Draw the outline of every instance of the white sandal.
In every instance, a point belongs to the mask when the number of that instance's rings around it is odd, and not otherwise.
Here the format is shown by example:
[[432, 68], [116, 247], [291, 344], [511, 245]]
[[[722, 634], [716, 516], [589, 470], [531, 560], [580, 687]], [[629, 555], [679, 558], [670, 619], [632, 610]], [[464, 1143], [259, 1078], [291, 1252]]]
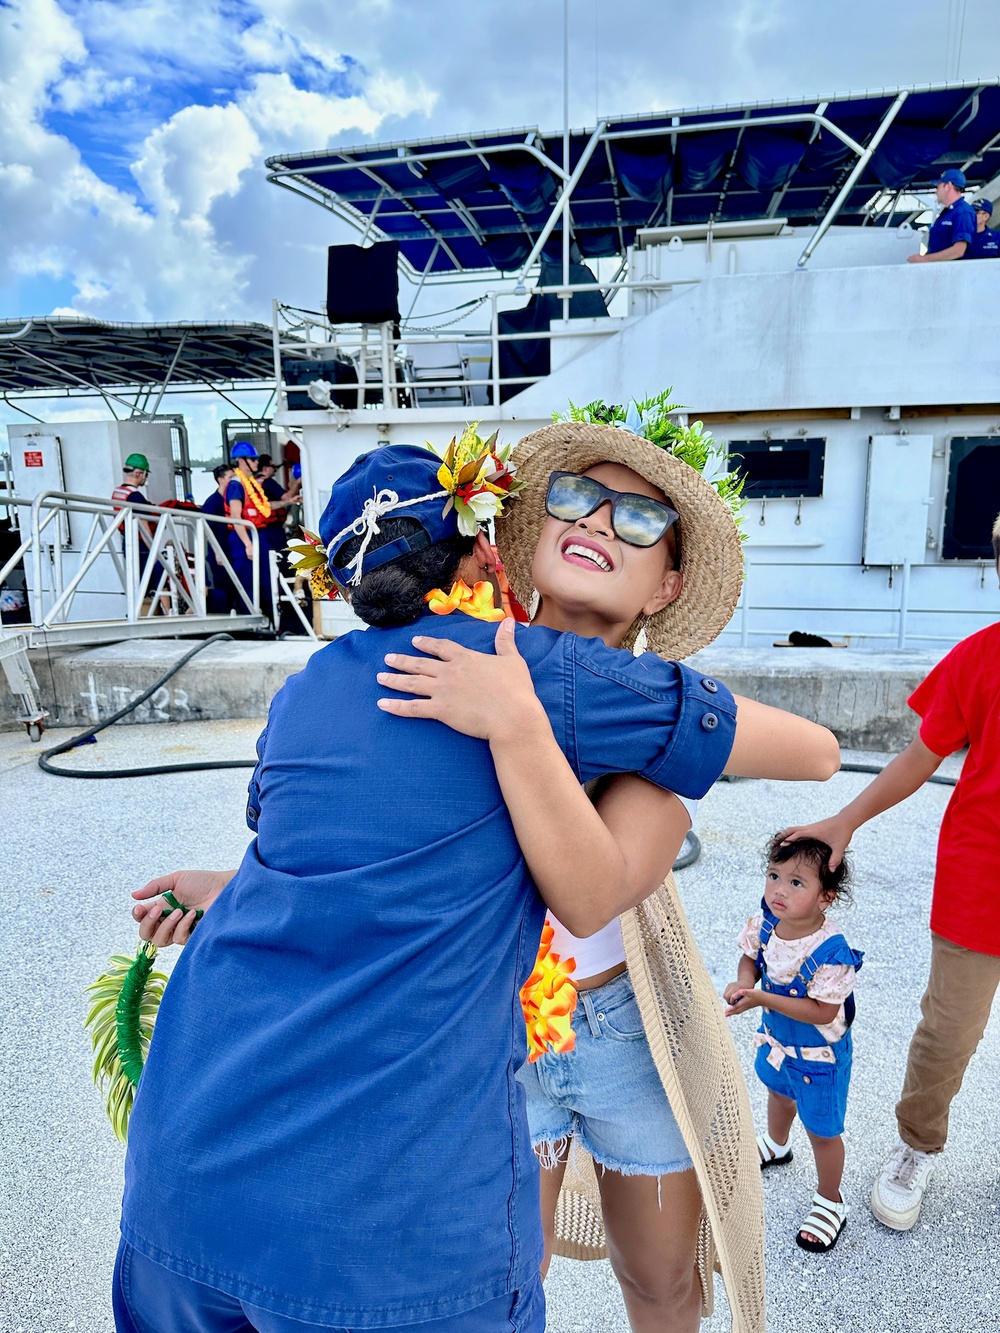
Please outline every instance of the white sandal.
[[[845, 1202], [829, 1200], [817, 1193], [813, 1195], [812, 1208], [796, 1235], [796, 1242], [804, 1250], [816, 1253], [825, 1253], [833, 1248], [846, 1224], [848, 1208]], [[808, 1232], [821, 1239], [816, 1240], [804, 1239], [803, 1232]]]
[[792, 1161], [793, 1155], [790, 1146], [776, 1143], [766, 1131], [756, 1135], [756, 1142], [758, 1150], [761, 1170], [773, 1166], [785, 1164]]

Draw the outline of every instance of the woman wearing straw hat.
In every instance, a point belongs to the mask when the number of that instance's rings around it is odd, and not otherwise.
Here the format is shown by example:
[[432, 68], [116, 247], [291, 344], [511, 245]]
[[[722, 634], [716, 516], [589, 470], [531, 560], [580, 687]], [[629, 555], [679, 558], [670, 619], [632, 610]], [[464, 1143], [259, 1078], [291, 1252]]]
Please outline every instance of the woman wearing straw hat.
[[[556, 1017], [551, 1027], [563, 1040], [537, 1042], [519, 1076], [527, 1092], [529, 1125], [542, 1166], [542, 1202], [547, 1251], [579, 1258], [611, 1257], [634, 1330], [691, 1331], [712, 1308], [712, 1267], [723, 1272], [735, 1331], [756, 1333], [764, 1327], [763, 1216], [758, 1157], [745, 1085], [717, 995], [689, 930], [671, 875], [652, 896], [586, 940], [574, 939], [551, 915], [535, 976], [541, 990], [573, 962], [579, 1000], [572, 1020]], [[561, 422], [525, 437], [513, 454], [526, 488], [517, 506], [497, 526], [497, 546], [516, 597], [536, 605], [533, 622], [604, 639], [609, 646], [644, 646], [666, 658], [683, 658], [713, 641], [731, 618], [742, 582], [741, 542], [731, 506], [705, 478], [670, 450], [705, 441], [668, 423], [662, 396], [659, 416], [639, 425], [668, 447], [595, 421]], [[689, 828], [689, 805], [636, 777], [617, 777], [596, 796], [596, 807], [624, 852], [636, 858]], [[437, 691], [422, 679], [419, 690], [431, 700], [421, 711], [464, 730], [462, 714], [484, 697], [474, 653], [450, 654], [463, 673], [441, 673]], [[499, 774], [504, 788], [518, 786], [523, 802], [541, 769], [528, 755], [520, 770]], [[509, 692], [532, 685], [511, 654]], [[517, 827], [529, 865], [546, 852]], [[598, 818], [581, 793], [580, 822]], [[548, 793], [539, 789], [536, 804], [545, 811]]]

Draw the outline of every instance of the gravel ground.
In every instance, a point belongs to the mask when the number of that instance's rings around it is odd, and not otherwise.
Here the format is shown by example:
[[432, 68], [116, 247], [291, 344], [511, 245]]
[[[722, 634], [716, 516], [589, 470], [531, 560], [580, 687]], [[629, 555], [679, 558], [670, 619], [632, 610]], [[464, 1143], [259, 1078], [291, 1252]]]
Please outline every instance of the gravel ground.
[[[247, 772], [235, 771], [87, 783], [44, 776], [33, 763], [39, 749], [13, 733], [0, 735], [0, 782], [7, 867], [0, 888], [5, 963], [0, 1179], [0, 1333], [112, 1333], [107, 1289], [116, 1244], [123, 1152], [111, 1133], [89, 1074], [88, 1044], [81, 1028], [84, 987], [102, 970], [109, 954], [132, 946], [127, 891], [163, 870], [184, 864], [222, 867], [238, 862], [248, 838], [242, 815]], [[1000, 1111], [996, 1095], [1000, 1025], [992, 1023], [954, 1109], [951, 1138], [917, 1228], [910, 1234], [891, 1234], [872, 1220], [866, 1203], [872, 1179], [894, 1139], [893, 1111], [929, 957], [927, 922], [936, 832], [949, 790], [930, 786], [859, 834], [854, 858], [858, 907], [842, 916], [851, 943], [868, 951], [860, 985], [845, 1191], [854, 1208], [846, 1233], [832, 1256], [806, 1256], [792, 1241], [815, 1186], [807, 1141], [796, 1131], [794, 1164], [767, 1177], [770, 1333], [840, 1333], [849, 1330], [965, 1333], [997, 1327], [995, 1284], [987, 1274], [1000, 1244]], [[761, 846], [774, 828], [827, 814], [859, 791], [868, 778], [844, 773], [826, 784], [720, 783], [702, 804], [699, 825], [704, 854], [678, 878], [692, 923], [719, 988], [734, 976], [737, 932], [759, 899]], [[259, 723], [225, 722], [120, 729], [63, 761], [88, 766], [252, 756]], [[547, 1284], [550, 1333], [624, 1333], [628, 1326], [609, 1265], [556, 1261]], [[752, 1017], [738, 1020], [737, 1043], [750, 1074]], [[707, 1333], [728, 1327], [722, 1290]], [[761, 1114], [765, 1099], [750, 1075], [752, 1102]], [[886, 756], [844, 756], [878, 762]]]

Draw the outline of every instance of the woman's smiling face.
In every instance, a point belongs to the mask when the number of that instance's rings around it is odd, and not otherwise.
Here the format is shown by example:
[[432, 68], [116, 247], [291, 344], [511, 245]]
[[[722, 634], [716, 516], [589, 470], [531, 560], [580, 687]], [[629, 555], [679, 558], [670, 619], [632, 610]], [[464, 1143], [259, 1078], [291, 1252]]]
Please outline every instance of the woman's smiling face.
[[[542, 601], [536, 621], [554, 628], [602, 638], [612, 646], [617, 646], [637, 615], [652, 615], [676, 599], [682, 589], [682, 574], [674, 568], [675, 539], [670, 531], [652, 547], [633, 547], [617, 538], [612, 525], [611, 504], [608, 500], [589, 516], [568, 523], [548, 516], [541, 532], [532, 567], [533, 581]], [[665, 494], [630, 468], [605, 461], [584, 472], [611, 490], [643, 495], [667, 504]]]

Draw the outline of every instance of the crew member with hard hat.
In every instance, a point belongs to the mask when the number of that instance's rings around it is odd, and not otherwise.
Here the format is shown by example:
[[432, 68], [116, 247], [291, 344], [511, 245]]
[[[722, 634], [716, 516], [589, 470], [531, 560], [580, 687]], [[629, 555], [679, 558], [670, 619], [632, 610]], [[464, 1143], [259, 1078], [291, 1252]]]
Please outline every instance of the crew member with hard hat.
[[914, 254], [907, 257], [910, 263], [947, 261], [965, 258], [976, 230], [976, 217], [972, 207], [964, 198], [963, 193], [966, 187], [966, 176], [958, 168], [949, 168], [934, 182], [936, 199], [942, 208], [930, 229], [927, 252], [923, 254]]
[[[230, 518], [249, 520], [258, 532], [260, 571], [259, 589], [261, 606], [269, 615], [271, 605], [270, 588], [269, 551], [283, 545], [283, 529], [278, 529], [280, 544], [267, 532], [272, 512], [270, 501], [257, 477], [259, 462], [257, 450], [249, 440], [238, 440], [229, 453], [235, 470], [225, 492], [226, 510]], [[248, 594], [252, 597], [252, 580], [253, 542], [247, 527], [233, 525], [229, 530], [230, 559], [234, 570]]]
[[[143, 490], [150, 473], [150, 464], [146, 455], [136, 452], [129, 455], [123, 463], [123, 480], [113, 491], [111, 497], [116, 507], [116, 513], [125, 503], [146, 505], [151, 503]], [[137, 524], [139, 571], [140, 578], [144, 574], [153, 538], [152, 530], [147, 522], [141, 519]], [[147, 585], [147, 596], [143, 599], [142, 613], [146, 614], [150, 604], [150, 595], [159, 584], [163, 575], [163, 566], [157, 560]], [[166, 598], [160, 598], [160, 608], [165, 614], [169, 604]], [[125, 530], [123, 525], [122, 532], [122, 552], [126, 552]]]
[[147, 457], [140, 453], [132, 453], [126, 459], [123, 465], [123, 480], [114, 490], [111, 497], [118, 507], [124, 503], [150, 503], [142, 490], [150, 474], [150, 465]]
[[971, 204], [976, 220], [976, 230], [970, 242], [965, 258], [972, 259], [1000, 257], [1000, 233], [989, 226], [993, 206], [991, 201], [985, 198], [977, 198]]

